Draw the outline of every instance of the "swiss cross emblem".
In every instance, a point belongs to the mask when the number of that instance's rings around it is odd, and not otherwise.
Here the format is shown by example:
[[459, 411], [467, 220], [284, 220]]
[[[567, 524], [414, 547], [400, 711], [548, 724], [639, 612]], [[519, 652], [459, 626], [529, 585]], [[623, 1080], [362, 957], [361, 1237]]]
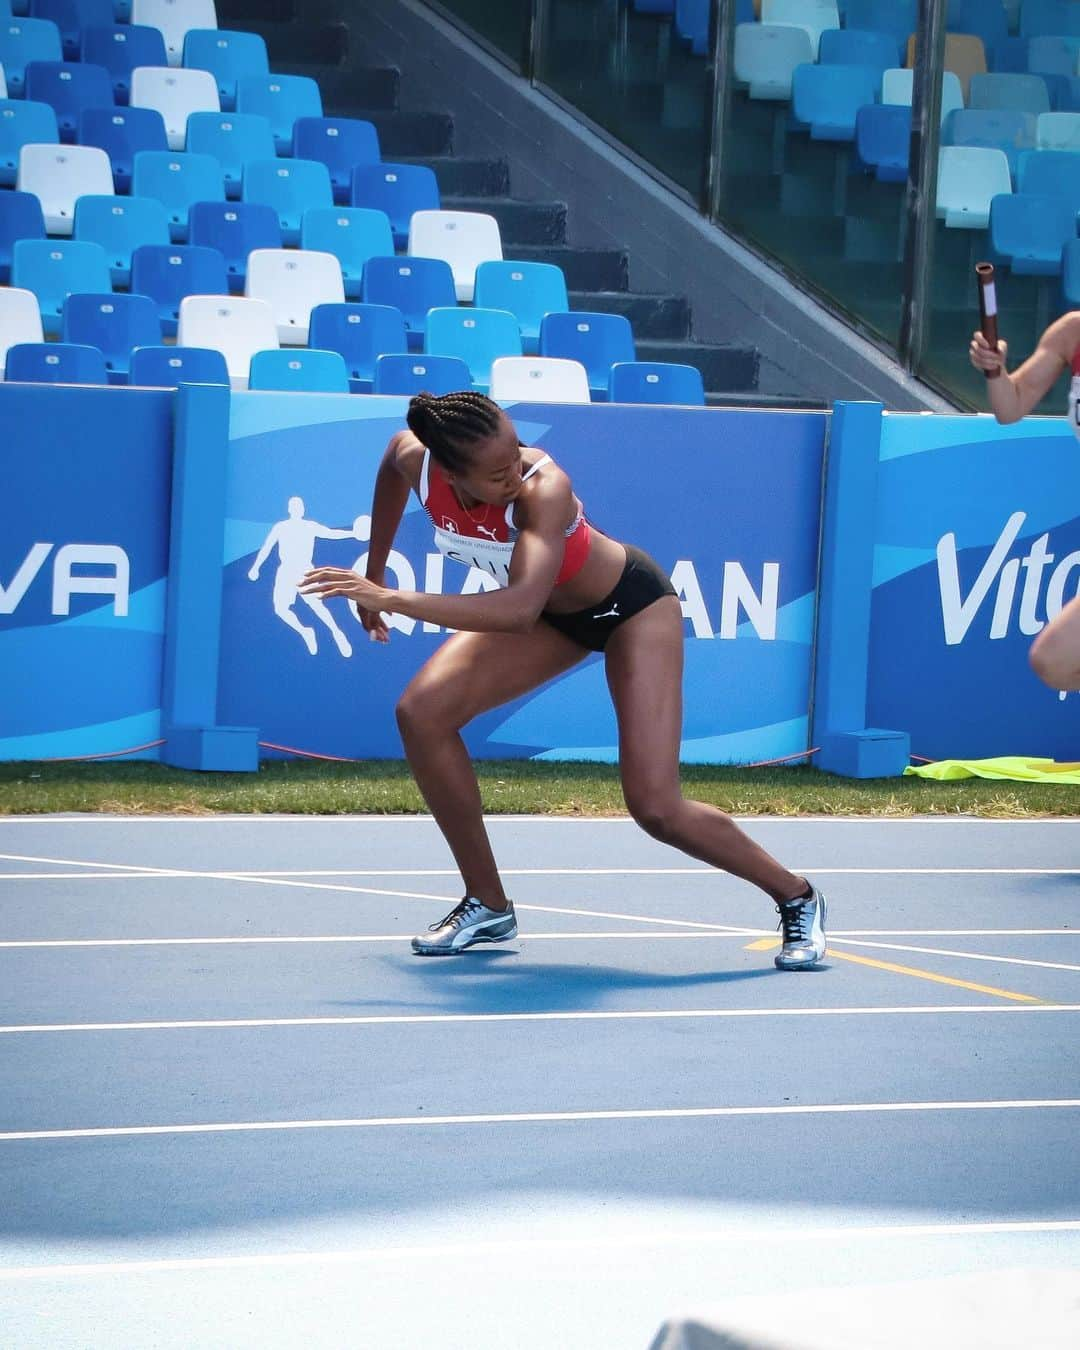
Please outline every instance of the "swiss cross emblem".
[[455, 521], [451, 518], [444, 516], [442, 519], [442, 528], [449, 533], [458, 534], [459, 530]]

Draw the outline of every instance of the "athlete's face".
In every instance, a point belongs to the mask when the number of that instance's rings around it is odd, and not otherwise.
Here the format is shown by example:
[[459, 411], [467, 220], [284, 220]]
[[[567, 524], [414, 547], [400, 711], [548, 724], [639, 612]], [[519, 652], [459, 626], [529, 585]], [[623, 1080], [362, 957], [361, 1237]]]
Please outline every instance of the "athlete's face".
[[521, 447], [514, 427], [509, 418], [501, 416], [499, 432], [495, 436], [470, 446], [470, 460], [467, 470], [453, 475], [453, 480], [458, 490], [479, 502], [497, 505], [507, 505], [516, 498], [522, 487], [522, 468]]

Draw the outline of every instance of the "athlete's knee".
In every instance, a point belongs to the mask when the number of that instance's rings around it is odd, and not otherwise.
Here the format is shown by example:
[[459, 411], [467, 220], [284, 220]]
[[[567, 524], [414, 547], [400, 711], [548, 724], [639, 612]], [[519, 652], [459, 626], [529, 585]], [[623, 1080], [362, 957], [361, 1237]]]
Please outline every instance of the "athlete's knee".
[[1037, 676], [1048, 686], [1055, 689], [1075, 689], [1080, 681], [1080, 652], [1076, 651], [1074, 643], [1062, 640], [1061, 635], [1049, 628], [1043, 630], [1035, 640], [1029, 652], [1029, 664]]
[[682, 798], [677, 792], [654, 790], [636, 790], [624, 786], [624, 794], [629, 812], [638, 825], [654, 838], [662, 842], [673, 842], [679, 835], [679, 823], [683, 808]]
[[420, 735], [458, 729], [460, 723], [439, 690], [423, 681], [415, 681], [407, 687], [398, 700], [395, 711], [397, 723], [402, 736]]

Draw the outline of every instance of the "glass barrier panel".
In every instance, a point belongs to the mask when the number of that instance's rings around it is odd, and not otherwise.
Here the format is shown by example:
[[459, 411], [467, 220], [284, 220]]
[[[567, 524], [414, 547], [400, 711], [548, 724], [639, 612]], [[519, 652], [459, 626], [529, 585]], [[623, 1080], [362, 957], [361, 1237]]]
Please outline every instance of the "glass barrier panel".
[[527, 68], [527, 46], [532, 5], [531, 0], [437, 0], [436, 6], [471, 29], [490, 43], [508, 58], [519, 71]]

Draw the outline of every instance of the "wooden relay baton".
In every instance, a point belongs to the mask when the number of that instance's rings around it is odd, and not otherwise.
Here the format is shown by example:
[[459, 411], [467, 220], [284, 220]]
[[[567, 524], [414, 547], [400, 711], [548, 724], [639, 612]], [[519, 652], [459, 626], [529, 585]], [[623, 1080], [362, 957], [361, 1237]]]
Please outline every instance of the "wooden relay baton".
[[[998, 351], [997, 305], [995, 283], [995, 270], [993, 264], [986, 262], [979, 262], [975, 267], [978, 284], [980, 323], [981, 332], [994, 352]], [[1000, 369], [983, 372], [988, 379], [997, 377], [1002, 373]]]

